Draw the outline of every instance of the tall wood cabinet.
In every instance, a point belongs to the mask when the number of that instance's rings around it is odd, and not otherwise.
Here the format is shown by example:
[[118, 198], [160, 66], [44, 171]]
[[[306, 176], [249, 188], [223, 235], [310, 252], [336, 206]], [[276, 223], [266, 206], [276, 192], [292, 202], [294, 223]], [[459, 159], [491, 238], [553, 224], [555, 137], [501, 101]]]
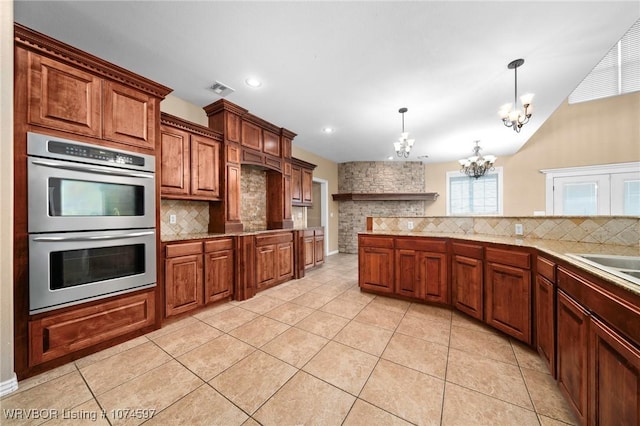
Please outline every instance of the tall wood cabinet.
[[163, 198], [171, 198], [201, 200], [219, 200], [220, 162], [220, 155], [222, 138], [220, 134], [205, 127], [194, 124], [162, 112], [161, 140], [160, 149], [161, 177], [161, 194]]
[[[18, 194], [27, 194], [27, 133], [32, 132], [151, 155], [155, 155], [159, 136], [160, 114], [160, 102], [171, 89], [87, 53], [18, 24], [14, 24], [14, 136], [14, 191]], [[161, 309], [156, 289], [134, 292], [29, 316], [27, 196], [14, 199], [14, 288], [14, 365], [19, 380], [25, 378], [152, 330], [160, 325]], [[156, 206], [159, 206], [159, 193], [156, 193]]]

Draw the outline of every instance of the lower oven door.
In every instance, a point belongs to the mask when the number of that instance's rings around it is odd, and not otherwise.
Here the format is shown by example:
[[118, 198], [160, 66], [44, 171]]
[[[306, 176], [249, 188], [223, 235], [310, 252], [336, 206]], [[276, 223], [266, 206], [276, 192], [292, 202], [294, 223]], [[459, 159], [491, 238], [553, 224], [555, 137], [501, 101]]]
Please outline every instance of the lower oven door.
[[43, 234], [33, 234], [29, 236], [29, 288], [30, 314], [35, 314], [137, 290], [156, 286], [156, 235], [154, 229], [138, 229], [136, 230], [124, 230]]

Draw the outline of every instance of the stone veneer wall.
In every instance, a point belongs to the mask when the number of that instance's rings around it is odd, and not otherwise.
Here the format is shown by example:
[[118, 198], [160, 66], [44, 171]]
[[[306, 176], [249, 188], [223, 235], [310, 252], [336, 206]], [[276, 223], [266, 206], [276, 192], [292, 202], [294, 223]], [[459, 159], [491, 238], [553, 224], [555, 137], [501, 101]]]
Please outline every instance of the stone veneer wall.
[[640, 218], [636, 217], [614, 216], [590, 216], [584, 217], [570, 216], [499, 217], [384, 217], [373, 217], [373, 231], [408, 231], [408, 221], [414, 222], [412, 232], [435, 232], [461, 234], [476, 234], [515, 237], [515, 224], [522, 224], [524, 232], [523, 238], [548, 239], [563, 241], [609, 244], [628, 246], [638, 246], [640, 242]]
[[[372, 193], [425, 192], [424, 184], [425, 180], [424, 167], [421, 162], [349, 162], [338, 164], [338, 193]], [[357, 253], [357, 234], [366, 230], [366, 216], [424, 216], [424, 201], [340, 201], [339, 206], [339, 232], [338, 239], [339, 251], [347, 253]]]
[[267, 222], [266, 195], [267, 191], [266, 174], [266, 170], [258, 166], [242, 165], [241, 168], [241, 218], [245, 231], [267, 230]]
[[[209, 202], [203, 201], [167, 200], [161, 200], [160, 212], [161, 218], [160, 229], [161, 235], [168, 236], [173, 236], [179, 234], [202, 233], [208, 232], [209, 214]], [[170, 214], [176, 214], [176, 224], [170, 224]]]

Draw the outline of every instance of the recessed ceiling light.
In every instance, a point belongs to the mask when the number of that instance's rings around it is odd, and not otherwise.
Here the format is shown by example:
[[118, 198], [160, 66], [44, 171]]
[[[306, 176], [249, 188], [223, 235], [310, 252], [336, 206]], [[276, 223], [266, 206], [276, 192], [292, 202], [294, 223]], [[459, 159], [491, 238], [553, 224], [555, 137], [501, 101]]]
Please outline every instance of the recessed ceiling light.
[[394, 160], [394, 157], [392, 156], [390, 156], [386, 159], [390, 160]]
[[330, 134], [334, 132], [334, 129], [330, 127], [326, 127], [322, 129], [323, 133]]
[[247, 78], [245, 81], [245, 82], [249, 87], [256, 88], [260, 87], [262, 85], [261, 81], [255, 78]]

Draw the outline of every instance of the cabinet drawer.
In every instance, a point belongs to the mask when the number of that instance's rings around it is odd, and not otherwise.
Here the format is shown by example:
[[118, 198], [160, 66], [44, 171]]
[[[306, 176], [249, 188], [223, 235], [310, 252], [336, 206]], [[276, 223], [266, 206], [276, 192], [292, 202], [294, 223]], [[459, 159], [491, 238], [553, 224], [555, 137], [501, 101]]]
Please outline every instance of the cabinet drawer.
[[454, 242], [452, 244], [452, 250], [454, 254], [460, 255], [476, 259], [483, 259], [483, 246], [477, 245]]
[[224, 239], [208, 241], [204, 242], [204, 252], [211, 252], [225, 250], [229, 250], [233, 249], [233, 239], [229, 238]]
[[537, 266], [537, 273], [544, 277], [552, 283], [556, 283], [556, 267], [555, 263], [545, 258], [541, 257], [537, 257], [536, 268]]
[[394, 248], [394, 237], [366, 236], [362, 236], [362, 234], [359, 238], [359, 246], [364, 247], [371, 247], [390, 248]]
[[198, 241], [199, 242], [195, 242], [166, 245], [166, 257], [168, 258], [202, 253], [202, 242]]
[[97, 344], [142, 328], [152, 326], [155, 321], [155, 290], [145, 292], [127, 296], [95, 305], [48, 316], [29, 323], [29, 365], [33, 366]]
[[486, 261], [527, 269], [530, 269], [531, 265], [530, 259], [531, 255], [528, 253], [498, 249], [487, 247], [485, 253], [486, 257]]
[[276, 234], [261, 236], [256, 236], [255, 241], [256, 247], [273, 244], [277, 244], [289, 242], [293, 241], [293, 232], [288, 232], [281, 234]]
[[409, 238], [400, 238], [396, 239], [395, 244], [397, 249], [407, 249], [412, 250], [445, 253], [447, 249], [447, 242], [444, 240], [436, 240], [428, 238], [420, 237], [413, 237]]

